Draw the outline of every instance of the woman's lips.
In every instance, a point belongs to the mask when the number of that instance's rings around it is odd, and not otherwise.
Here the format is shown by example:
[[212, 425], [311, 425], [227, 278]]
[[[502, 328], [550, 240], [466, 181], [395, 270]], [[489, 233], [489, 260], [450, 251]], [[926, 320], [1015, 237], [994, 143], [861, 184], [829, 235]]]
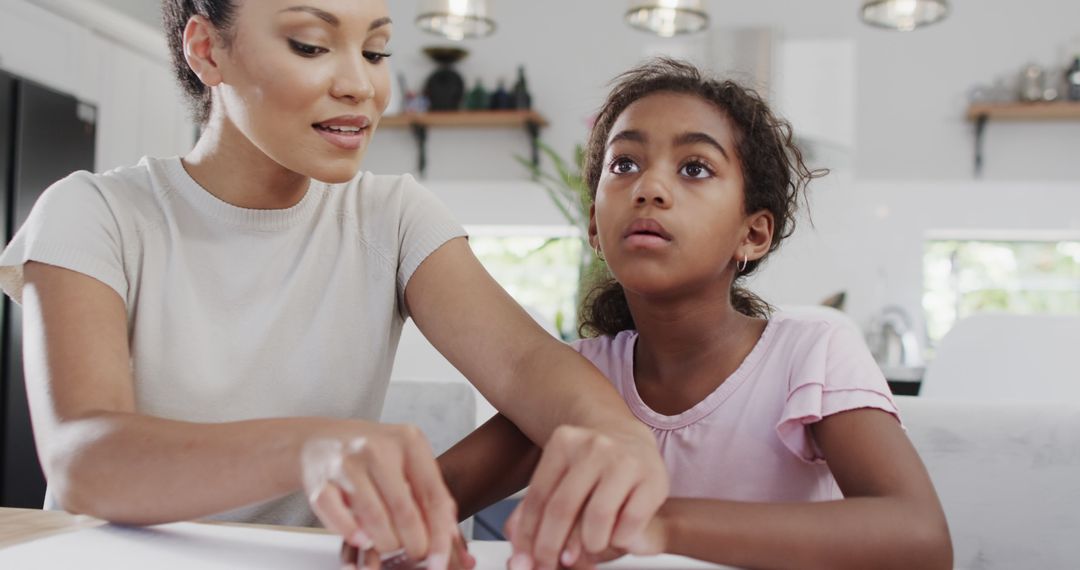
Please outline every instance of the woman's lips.
[[356, 150], [361, 146], [368, 132], [366, 128], [355, 131], [336, 130], [314, 125], [313, 127], [316, 132], [326, 140], [337, 147], [347, 150]]
[[340, 116], [312, 125], [313, 129], [326, 140], [332, 144], [346, 150], [356, 150], [361, 146], [370, 129], [371, 122], [368, 117], [361, 115]]

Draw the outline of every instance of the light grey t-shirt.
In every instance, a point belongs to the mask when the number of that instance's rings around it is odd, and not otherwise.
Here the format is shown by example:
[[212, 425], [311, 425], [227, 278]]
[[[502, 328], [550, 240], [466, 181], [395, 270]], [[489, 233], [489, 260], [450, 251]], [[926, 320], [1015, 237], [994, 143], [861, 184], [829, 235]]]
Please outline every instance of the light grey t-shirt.
[[[405, 313], [403, 294], [410, 277], [425, 258], [450, 239], [466, 234], [442, 203], [409, 176], [378, 176], [364, 172], [348, 184], [332, 185], [314, 182], [298, 205], [282, 210], [248, 210], [223, 202], [198, 185], [185, 170], [179, 158], [144, 158], [138, 165], [101, 174], [75, 173], [47, 189], [27, 220], [0, 257], [0, 287], [17, 302], [21, 302], [23, 263], [33, 260], [82, 272], [113, 288], [126, 304], [137, 412], [160, 417], [195, 422], [222, 422], [261, 418], [312, 416], [379, 420]], [[307, 526], [316, 522], [301, 492], [287, 497], [224, 514], [219, 519]]]

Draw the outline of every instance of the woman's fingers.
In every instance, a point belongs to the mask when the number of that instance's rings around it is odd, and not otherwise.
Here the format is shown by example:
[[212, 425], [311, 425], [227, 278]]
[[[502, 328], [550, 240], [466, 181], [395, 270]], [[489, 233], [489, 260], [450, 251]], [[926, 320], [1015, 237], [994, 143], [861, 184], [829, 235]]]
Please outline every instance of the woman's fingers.
[[476, 565], [476, 559], [469, 553], [467, 543], [458, 531], [453, 541], [449, 569], [452, 570], [473, 570]]
[[[515, 510], [514, 528], [511, 539], [514, 553], [510, 561], [510, 570], [531, 570], [535, 564], [535, 538], [546, 509], [550, 495], [554, 492], [570, 464], [568, 454], [575, 452], [580, 438], [586, 434], [577, 428], [563, 426], [555, 430], [546, 446], [531, 480], [525, 497]], [[561, 550], [562, 543], [557, 548]]]
[[[393, 552], [402, 549], [402, 541], [384, 502], [383, 493], [376, 487], [371, 475], [367, 471], [367, 463], [348, 457], [343, 466], [343, 474], [353, 491], [348, 498], [353, 518], [360, 527], [361, 531], [356, 537], [346, 536], [349, 540], [364, 550], [373, 548], [382, 553]], [[355, 539], [367, 539], [363, 542], [359, 542]]]
[[636, 554], [656, 554], [660, 552], [653, 552], [652, 542], [646, 539], [653, 524], [655, 523], [657, 512], [667, 498], [667, 487], [656, 488], [655, 483], [647, 480], [642, 482], [634, 488], [619, 514], [611, 539], [611, 546]]
[[[376, 426], [367, 436], [344, 443], [334, 439], [312, 440], [302, 450], [304, 484], [314, 511], [329, 529], [344, 536], [353, 545], [377, 554], [401, 551], [411, 560], [427, 560], [430, 570], [446, 570], [451, 556], [454, 538], [459, 534], [456, 518], [456, 506], [445, 484], [430, 447], [418, 429], [410, 426]], [[357, 562], [367, 565], [369, 561], [366, 552]]]
[[637, 434], [610, 436], [585, 428], [563, 426], [555, 431], [546, 446], [524, 501], [518, 506], [507, 525], [514, 551], [510, 566], [512, 570], [529, 570], [533, 568], [554, 568], [567, 547], [571, 526], [581, 517], [583, 521], [581, 547], [584, 552], [603, 553], [613, 548], [625, 550], [644, 533], [647, 525], [667, 496], [668, 484], [666, 469], [649, 434], [647, 439]]
[[345, 538], [347, 542], [355, 546], [363, 548], [370, 547], [370, 539], [361, 531], [353, 513], [346, 504], [343, 493], [337, 485], [328, 482], [309, 499], [313, 511], [327, 529]]
[[573, 567], [581, 560], [583, 552], [581, 533], [581, 524], [580, 519], [572, 530], [568, 539], [565, 547], [559, 558], [559, 562], [561, 567], [569, 568]]
[[628, 507], [627, 497], [630, 497], [638, 480], [637, 474], [628, 469], [611, 469], [606, 472], [588, 500], [588, 504], [582, 512], [581, 539], [585, 551], [594, 554], [602, 552], [612, 546], [614, 529], [625, 503]]
[[457, 525], [457, 508], [444, 481], [429, 444], [418, 432], [405, 435], [411, 439], [406, 447], [406, 472], [417, 500], [424, 515], [430, 540], [426, 567], [430, 570], [446, 570], [452, 553], [454, 538], [460, 536], [460, 530]]
[[[578, 519], [583, 507], [601, 477], [600, 462], [587, 460], [566, 473], [556, 488], [550, 495], [534, 540], [533, 554], [536, 568], [553, 568], [558, 565], [571, 531]], [[583, 453], [588, 456], [592, 451], [588, 450]]]

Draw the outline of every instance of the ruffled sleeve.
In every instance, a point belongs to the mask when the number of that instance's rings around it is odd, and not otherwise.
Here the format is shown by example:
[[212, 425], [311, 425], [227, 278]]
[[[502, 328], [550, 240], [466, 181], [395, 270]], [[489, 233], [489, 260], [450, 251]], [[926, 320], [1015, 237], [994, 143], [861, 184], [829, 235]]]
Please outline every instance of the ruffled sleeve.
[[881, 409], [899, 419], [899, 414], [885, 379], [862, 339], [853, 330], [831, 323], [821, 323], [819, 336], [808, 344], [801, 363], [796, 363], [793, 369], [787, 397], [776, 431], [783, 444], [795, 455], [807, 462], [823, 462], [823, 454], [813, 439], [809, 426], [832, 414], [863, 408]]

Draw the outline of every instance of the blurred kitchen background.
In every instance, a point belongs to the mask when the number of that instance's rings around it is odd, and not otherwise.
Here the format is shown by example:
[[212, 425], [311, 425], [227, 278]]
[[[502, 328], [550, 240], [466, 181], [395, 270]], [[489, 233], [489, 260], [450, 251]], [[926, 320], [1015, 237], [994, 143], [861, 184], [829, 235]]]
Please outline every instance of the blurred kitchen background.
[[[755, 85], [792, 124], [813, 166], [832, 170], [811, 187], [809, 212], [794, 235], [750, 285], [771, 304], [794, 309], [829, 304], [860, 328], [897, 392], [919, 393], [947, 334], [963, 319], [990, 313], [1076, 319], [1080, 311], [1080, 100], [1080, 33], [1080, 3], [1073, 0], [890, 0], [787, 0], [521, 1], [495, 0], [387, 0], [394, 23], [391, 60], [397, 91], [363, 167], [379, 173], [414, 173], [443, 198], [470, 231], [474, 248], [492, 273], [554, 334], [572, 339], [583, 252], [572, 200], [555, 158], [573, 175], [575, 154], [612, 77], [650, 55], [672, 55]], [[0, 0], [0, 185], [6, 237], [10, 237], [40, 190], [74, 168], [104, 170], [135, 163], [142, 155], [181, 155], [191, 146], [196, 132], [171, 73], [159, 23], [159, 3], [152, 0]], [[8, 302], [4, 312], [4, 504], [15, 504], [17, 478], [31, 453], [18, 359], [18, 314]], [[462, 379], [410, 328], [403, 339], [394, 380], [453, 383]], [[1049, 360], [1051, 375], [1077, 385], [1076, 364]], [[454, 13], [480, 18], [462, 29]], [[475, 414], [477, 421], [491, 413], [481, 399]], [[630, 8], [654, 9], [635, 19]], [[447, 104], [460, 110], [431, 114]]]

